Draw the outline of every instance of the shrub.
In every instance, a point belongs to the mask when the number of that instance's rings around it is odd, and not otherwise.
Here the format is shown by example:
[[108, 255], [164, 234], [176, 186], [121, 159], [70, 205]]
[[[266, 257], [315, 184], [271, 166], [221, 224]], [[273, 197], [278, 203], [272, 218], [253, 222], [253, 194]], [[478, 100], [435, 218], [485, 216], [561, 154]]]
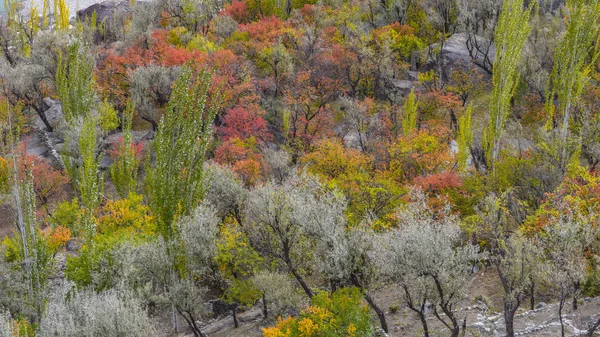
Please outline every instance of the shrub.
[[132, 337], [153, 335], [153, 327], [145, 310], [140, 306], [139, 301], [126, 292], [111, 290], [98, 293], [90, 289], [77, 291], [67, 284], [58, 291], [48, 305], [46, 312], [40, 323], [40, 337], [48, 337], [59, 336], [63, 337], [80, 336]]
[[295, 318], [289, 317], [285, 319], [279, 318], [275, 327], [263, 328], [263, 337], [270, 337], [284, 336], [295, 337], [304, 337], [373, 336], [373, 331], [367, 306], [362, 304], [360, 291], [356, 288], [343, 288], [330, 295], [324, 292], [320, 293], [313, 297], [312, 301], [312, 305], [303, 310], [299, 317]]

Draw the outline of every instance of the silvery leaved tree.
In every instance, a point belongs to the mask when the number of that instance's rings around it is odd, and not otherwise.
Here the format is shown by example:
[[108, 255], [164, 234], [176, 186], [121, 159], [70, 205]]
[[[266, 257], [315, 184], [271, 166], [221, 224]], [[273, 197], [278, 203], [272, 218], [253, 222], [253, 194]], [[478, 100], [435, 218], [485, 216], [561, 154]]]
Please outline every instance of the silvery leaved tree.
[[381, 235], [385, 246], [380, 253], [380, 267], [385, 275], [403, 289], [407, 306], [418, 315], [422, 323], [425, 337], [430, 335], [426, 314], [430, 309], [435, 316], [450, 332], [453, 337], [459, 336], [461, 326], [465, 325], [458, 313], [458, 305], [465, 297], [470, 278], [468, 272], [469, 268], [480, 259], [481, 255], [478, 247], [465, 242], [464, 237], [459, 226], [459, 219], [449, 211], [448, 206], [437, 213], [429, 208], [423, 195], [419, 192], [415, 192], [413, 200], [406, 208], [399, 211], [399, 227]]

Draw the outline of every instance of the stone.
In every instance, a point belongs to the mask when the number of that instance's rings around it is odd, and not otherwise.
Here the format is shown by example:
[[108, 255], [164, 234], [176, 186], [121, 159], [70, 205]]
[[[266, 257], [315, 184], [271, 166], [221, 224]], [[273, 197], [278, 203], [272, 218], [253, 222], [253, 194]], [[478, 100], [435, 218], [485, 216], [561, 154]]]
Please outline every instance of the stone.
[[80, 242], [76, 239], [72, 239], [68, 241], [67, 242], [65, 246], [67, 251], [72, 252], [78, 251], [81, 247], [81, 242]]
[[535, 309], [537, 310], [545, 308], [548, 305], [544, 302], [539, 302], [539, 303], [535, 305]]
[[94, 12], [96, 12], [96, 22], [99, 23], [105, 22], [106, 25], [110, 26], [114, 21], [117, 16], [121, 16], [130, 12], [130, 1], [104, 1], [99, 3], [96, 3], [84, 9], [77, 11], [77, 17], [81, 20], [90, 20]]

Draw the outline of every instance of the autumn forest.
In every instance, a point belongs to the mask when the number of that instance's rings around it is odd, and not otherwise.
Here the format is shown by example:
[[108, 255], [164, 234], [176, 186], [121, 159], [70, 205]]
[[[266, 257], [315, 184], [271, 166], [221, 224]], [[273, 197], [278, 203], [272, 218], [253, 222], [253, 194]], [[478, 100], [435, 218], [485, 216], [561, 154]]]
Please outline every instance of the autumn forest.
[[109, 0], [82, 8], [67, 0], [5, 0], [0, 12], [0, 337], [98, 337], [179, 336], [212, 337], [593, 336], [600, 334], [600, 17], [600, 0]]

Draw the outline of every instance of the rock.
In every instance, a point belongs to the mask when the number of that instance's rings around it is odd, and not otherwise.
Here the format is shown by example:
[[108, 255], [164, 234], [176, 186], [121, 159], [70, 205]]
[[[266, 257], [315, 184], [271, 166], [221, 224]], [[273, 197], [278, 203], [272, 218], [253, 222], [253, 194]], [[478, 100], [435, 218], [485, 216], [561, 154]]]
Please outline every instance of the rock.
[[544, 302], [540, 302], [535, 306], [535, 310], [537, 310], [545, 308], [548, 305]]
[[486, 327], [486, 325], [482, 322], [476, 322], [472, 324], [471, 327], [478, 330], [483, 333], [491, 331], [490, 330], [490, 328]]
[[212, 317], [216, 318], [225, 317], [231, 315], [233, 307], [233, 305], [229, 304], [222, 300], [218, 299], [216, 300], [210, 301], [210, 303], [212, 307]]
[[111, 166], [114, 161], [106, 152], [102, 158], [100, 165], [100, 170], [106, 170]]
[[96, 22], [100, 23], [104, 22], [109, 28], [118, 16], [120, 17], [130, 12], [130, 1], [103, 1], [103, 2], [94, 4], [84, 9], [77, 12], [77, 17], [81, 20], [90, 20], [94, 12], [96, 13]]
[[[481, 65], [486, 64], [485, 55], [474, 50], [474, 56], [472, 59], [467, 43], [470, 42], [466, 33], [457, 33], [449, 37], [445, 42], [442, 50], [444, 58], [444, 78], [449, 79], [453, 71], [458, 69], [467, 70], [474, 69], [483, 76], [491, 76]], [[428, 63], [422, 66], [420, 71], [426, 71], [435, 67], [435, 60], [429, 59]], [[493, 63], [495, 54], [495, 46], [493, 44], [489, 46], [488, 61]], [[479, 45], [487, 46], [491, 43], [485, 38], [477, 36], [476, 38]], [[439, 44], [433, 44], [432, 48], [439, 48]]]
[[66, 242], [66, 250], [70, 252], [74, 252], [79, 250], [81, 248], [82, 244], [76, 239], [72, 239]]
[[410, 91], [414, 86], [414, 82], [410, 80], [392, 80], [392, 84], [393, 83], [395, 87], [407, 92], [411, 92]]
[[[48, 107], [44, 113], [50, 125], [55, 129], [63, 120], [64, 122], [64, 117], [61, 105], [59, 101], [56, 101], [49, 98], [44, 98], [43, 103]], [[46, 130], [45, 125], [41, 119], [37, 116], [35, 123], [36, 128], [42, 130]]]

